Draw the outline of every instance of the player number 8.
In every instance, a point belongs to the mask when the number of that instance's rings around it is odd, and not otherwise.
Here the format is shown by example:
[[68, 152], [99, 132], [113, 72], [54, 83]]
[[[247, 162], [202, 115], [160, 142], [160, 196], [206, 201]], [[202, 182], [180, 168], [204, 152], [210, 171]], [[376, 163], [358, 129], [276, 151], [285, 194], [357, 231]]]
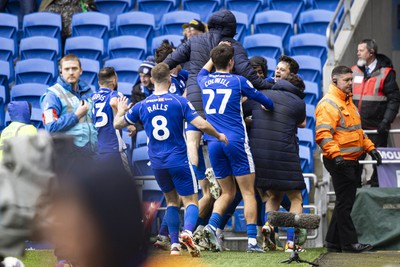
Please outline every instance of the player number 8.
[[[164, 116], [158, 115], [159, 116], [155, 116], [152, 120], [152, 125], [154, 128], [152, 133], [154, 138], [159, 141], [167, 140], [170, 135], [170, 132], [168, 128], [166, 127], [167, 125], [167, 120]], [[160, 133], [160, 132], [162, 132], [161, 136]]]

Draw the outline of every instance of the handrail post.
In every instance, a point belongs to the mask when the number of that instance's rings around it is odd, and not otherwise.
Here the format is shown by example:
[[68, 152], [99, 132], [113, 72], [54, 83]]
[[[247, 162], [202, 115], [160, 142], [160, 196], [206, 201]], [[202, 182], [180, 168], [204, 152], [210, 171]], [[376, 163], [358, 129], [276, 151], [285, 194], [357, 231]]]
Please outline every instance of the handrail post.
[[344, 20], [343, 29], [346, 30], [350, 30], [352, 29], [350, 13], [351, 3], [352, 0], [345, 0], [344, 3], [344, 16], [345, 16]]

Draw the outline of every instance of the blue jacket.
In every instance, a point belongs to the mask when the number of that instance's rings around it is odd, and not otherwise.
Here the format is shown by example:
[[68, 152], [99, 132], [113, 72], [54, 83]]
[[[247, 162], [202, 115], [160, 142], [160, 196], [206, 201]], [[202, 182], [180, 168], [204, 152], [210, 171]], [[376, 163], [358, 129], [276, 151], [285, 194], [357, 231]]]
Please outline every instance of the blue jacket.
[[[93, 147], [97, 144], [97, 133], [91, 121], [92, 99], [92, 92], [90, 86], [82, 81], [79, 81], [78, 86], [78, 91], [76, 92], [72, 89], [72, 85], [68, 83], [60, 77], [58, 77], [57, 82], [60, 86], [77, 98], [79, 100], [84, 100], [88, 102], [90, 106], [87, 114], [90, 118], [86, 125], [81, 133], [78, 133], [74, 128], [80, 121], [74, 112], [67, 112], [65, 106], [63, 106], [61, 99], [49, 88], [45, 94], [41, 97], [41, 105], [43, 113], [43, 121], [46, 130], [52, 133], [61, 132], [75, 136], [75, 137], [86, 136], [83, 141], [75, 140], [75, 144], [80, 147], [85, 146], [89, 140]], [[80, 122], [83, 122], [82, 118]]]
[[210, 58], [210, 51], [222, 41], [227, 41], [231, 42], [234, 49], [234, 57], [235, 65], [232, 73], [243, 76], [249, 80], [257, 89], [269, 89], [273, 85], [258, 77], [250, 63], [246, 52], [242, 44], [233, 39], [236, 33], [236, 19], [232, 12], [224, 9], [213, 14], [208, 21], [209, 32], [191, 37], [188, 41], [179, 46], [176, 50], [167, 57], [164, 61], [172, 69], [181, 64], [189, 61], [189, 78], [187, 82], [187, 98], [194, 106], [200, 115], [204, 117], [201, 92], [196, 79], [199, 72]]
[[279, 80], [272, 88], [272, 90], [263, 90], [262, 93], [271, 99], [274, 103], [274, 112], [266, 112], [262, 110], [259, 104], [255, 103], [252, 110], [252, 122], [250, 134], [250, 145], [256, 169], [256, 186], [262, 188], [281, 191], [294, 190], [301, 190], [305, 188], [305, 185], [298, 153], [297, 131], [298, 125], [302, 123], [306, 116], [304, 99], [304, 94], [289, 82], [285, 80]]

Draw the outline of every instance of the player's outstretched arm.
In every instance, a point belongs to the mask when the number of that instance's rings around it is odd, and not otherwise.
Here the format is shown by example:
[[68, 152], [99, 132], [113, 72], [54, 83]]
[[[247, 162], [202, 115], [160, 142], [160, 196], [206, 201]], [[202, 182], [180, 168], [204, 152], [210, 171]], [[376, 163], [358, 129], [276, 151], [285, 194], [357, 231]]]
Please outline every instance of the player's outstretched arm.
[[211, 57], [203, 67], [203, 69], [208, 70], [206, 71], [211, 72], [213, 65], [213, 64]]
[[190, 123], [203, 132], [207, 133], [209, 135], [213, 136], [219, 140], [219, 141], [223, 142], [227, 145], [228, 144], [228, 140], [227, 138], [224, 134], [217, 132], [215, 128], [208, 122], [202, 118], [203, 117], [198, 116], [190, 122]]
[[124, 117], [125, 113], [132, 107], [132, 102], [129, 106], [127, 103], [128, 103], [128, 100], [125, 96], [121, 98], [118, 98], [118, 110], [115, 116], [114, 117], [114, 128], [117, 129], [121, 129], [127, 126], [129, 124], [125, 121]]

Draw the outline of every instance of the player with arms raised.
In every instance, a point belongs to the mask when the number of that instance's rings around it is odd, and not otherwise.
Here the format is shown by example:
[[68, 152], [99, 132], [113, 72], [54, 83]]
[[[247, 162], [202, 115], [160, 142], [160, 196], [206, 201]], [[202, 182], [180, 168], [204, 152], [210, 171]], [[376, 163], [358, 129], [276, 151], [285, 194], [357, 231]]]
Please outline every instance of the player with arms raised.
[[114, 127], [120, 129], [128, 125], [132, 125], [139, 120], [143, 122], [146, 133], [149, 138], [148, 151], [151, 164], [156, 180], [165, 196], [168, 205], [166, 215], [171, 242], [171, 255], [181, 255], [180, 246], [178, 238], [179, 232], [179, 211], [180, 203], [178, 193], [181, 197], [186, 210], [184, 221], [184, 230], [181, 235], [183, 241], [193, 256], [198, 256], [199, 252], [192, 239], [192, 234], [198, 218], [198, 191], [196, 178], [189, 164], [184, 134], [184, 119], [199, 129], [214, 137], [221, 142], [228, 143], [226, 136], [218, 132], [207, 122], [199, 116], [189, 101], [183, 97], [168, 93], [171, 81], [169, 67], [164, 63], [160, 63], [151, 70], [151, 78], [155, 86], [154, 93], [131, 108], [127, 107], [127, 98], [120, 99], [118, 105], [118, 112], [114, 120]]
[[[247, 252], [265, 252], [257, 245], [256, 236], [257, 208], [254, 189], [255, 173], [254, 165], [248, 142], [243, 116], [241, 100], [243, 95], [260, 103], [268, 110], [273, 111], [273, 104], [271, 100], [256, 90], [248, 80], [242, 76], [231, 74], [234, 64], [234, 48], [225, 43], [221, 43], [211, 51], [211, 58], [199, 73], [197, 80], [202, 92], [202, 98], [207, 121], [211, 123], [217, 130], [226, 133], [230, 143], [225, 147], [213, 137], [209, 136], [204, 137], [208, 143], [211, 164], [222, 190], [222, 195], [216, 200], [209, 223], [204, 229], [206, 239], [213, 250], [221, 251], [221, 245], [217, 242], [216, 229], [221, 225], [221, 218], [236, 194], [235, 177], [243, 197], [245, 218], [247, 224], [248, 246]], [[214, 64], [216, 73], [209, 74]]]

